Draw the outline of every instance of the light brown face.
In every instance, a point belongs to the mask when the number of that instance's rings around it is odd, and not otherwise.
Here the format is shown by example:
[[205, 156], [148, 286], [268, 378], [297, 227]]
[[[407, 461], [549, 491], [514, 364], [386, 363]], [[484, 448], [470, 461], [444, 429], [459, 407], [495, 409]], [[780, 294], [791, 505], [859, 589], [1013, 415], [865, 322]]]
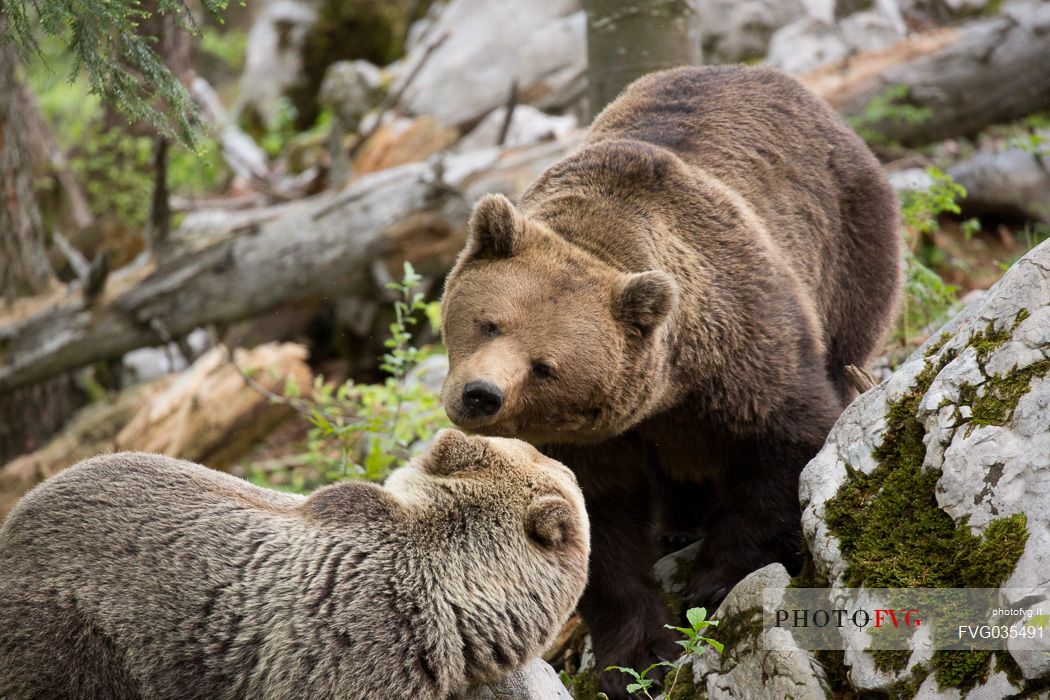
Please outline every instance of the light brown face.
[[652, 363], [644, 362], [653, 352], [655, 327], [664, 320], [674, 303], [674, 284], [662, 273], [652, 272], [629, 275], [607, 268], [536, 223], [527, 221], [502, 197], [481, 200], [471, 221], [471, 239], [446, 284], [443, 311], [444, 340], [449, 352], [450, 370], [441, 393], [446, 411], [456, 425], [487, 435], [515, 437], [535, 443], [600, 441], [629, 428], [644, 398]]
[[561, 463], [547, 457], [532, 446], [519, 440], [468, 436], [457, 430], [449, 429], [438, 434], [427, 452], [409, 464], [397, 470], [388, 479], [384, 487], [408, 506], [427, 506], [437, 500], [439, 492], [447, 493], [449, 487], [462, 500], [491, 498], [496, 493], [499, 497], [499, 506], [523, 522], [523, 532], [542, 550], [575, 550], [575, 565], [585, 568], [589, 549], [589, 525], [582, 493], [572, 472]]

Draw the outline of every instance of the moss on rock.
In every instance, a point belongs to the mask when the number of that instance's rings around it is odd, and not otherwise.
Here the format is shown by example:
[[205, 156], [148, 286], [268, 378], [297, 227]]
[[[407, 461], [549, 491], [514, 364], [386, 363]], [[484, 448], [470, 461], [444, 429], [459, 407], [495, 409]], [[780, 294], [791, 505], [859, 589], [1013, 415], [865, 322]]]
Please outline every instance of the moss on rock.
[[975, 535], [963, 524], [957, 527], [952, 518], [937, 505], [935, 492], [940, 470], [923, 468], [925, 427], [916, 417], [920, 401], [937, 374], [955, 355], [949, 351], [936, 362], [930, 360], [916, 378], [913, 389], [889, 406], [884, 442], [875, 450], [876, 468], [869, 475], [847, 467], [847, 477], [836, 496], [826, 504], [826, 518], [830, 531], [841, 541], [841, 551], [847, 562], [846, 583], [853, 586], [886, 587], [995, 587], [1011, 574], [1028, 537], [1023, 513], [991, 521], [983, 535]]
[[[868, 475], [847, 466], [847, 476], [835, 497], [826, 503], [826, 521], [832, 534], [839, 539], [846, 564], [846, 585], [874, 587], [996, 587], [1011, 575], [1029, 537], [1024, 513], [992, 520], [981, 534], [974, 534], [964, 521], [958, 524], [936, 504], [936, 487], [941, 471], [922, 468], [926, 452], [924, 424], [916, 417], [921, 400], [940, 371], [957, 356], [953, 350], [940, 353], [947, 337], [943, 336], [926, 354], [926, 364], [916, 377], [912, 389], [890, 405], [885, 416], [887, 425], [882, 444], [875, 451], [876, 468]], [[1001, 425], [1010, 419], [1018, 400], [1029, 391], [1032, 380], [1050, 373], [1050, 359], [994, 377], [979, 386], [962, 386], [959, 404], [970, 406], [973, 414], [960, 422]], [[891, 696], [910, 697], [931, 669], [939, 686], [969, 689], [986, 680], [991, 670], [992, 652], [959, 652], [941, 651], [934, 654], [929, 667], [919, 666], [889, 689]], [[967, 345], [974, 348], [982, 369], [993, 352], [1009, 340], [1013, 331], [1029, 314], [1022, 309], [1009, 328], [996, 329], [993, 323], [973, 335]], [[899, 673], [906, 667], [909, 652], [882, 650], [873, 652], [877, 669]]]
[[590, 669], [591, 670], [581, 671], [572, 678], [572, 684], [570, 689], [570, 693], [575, 700], [595, 700], [598, 696], [600, 689], [597, 671]]
[[[670, 690], [665, 696], [665, 700], [699, 700], [706, 698], [706, 694], [701, 691], [695, 686], [693, 677], [692, 666], [690, 662], [686, 661], [685, 665], [680, 671], [678, 676]], [[671, 683], [674, 677], [672, 672], [669, 672], [664, 682]]]
[[880, 671], [898, 674], [906, 668], [911, 655], [910, 650], [883, 649], [871, 650], [875, 668]]
[[1017, 313], [1009, 329], [996, 329], [991, 321], [985, 329], [974, 334], [967, 345], [975, 349], [978, 363], [987, 379], [979, 384], [966, 383], [960, 387], [958, 405], [971, 408], [971, 414], [964, 419], [958, 410], [955, 415], [957, 421], [968, 423], [967, 431], [979, 425], [1002, 425], [1010, 420], [1019, 400], [1030, 391], [1032, 382], [1050, 373], [1050, 359], [1045, 359], [1020, 368], [1013, 368], [1004, 375], [990, 375], [985, 368], [990, 355], [1009, 340], [1013, 332], [1030, 314], [1026, 308]]
[[718, 628], [712, 632], [710, 636], [723, 644], [725, 653], [741, 649], [740, 643], [745, 640], [757, 640], [764, 630], [762, 606], [753, 606], [726, 616], [720, 619]]
[[987, 680], [991, 670], [990, 663], [993, 653], [989, 651], [937, 651], [932, 656], [931, 663], [938, 685], [943, 688], [952, 687], [960, 689], [964, 693]]

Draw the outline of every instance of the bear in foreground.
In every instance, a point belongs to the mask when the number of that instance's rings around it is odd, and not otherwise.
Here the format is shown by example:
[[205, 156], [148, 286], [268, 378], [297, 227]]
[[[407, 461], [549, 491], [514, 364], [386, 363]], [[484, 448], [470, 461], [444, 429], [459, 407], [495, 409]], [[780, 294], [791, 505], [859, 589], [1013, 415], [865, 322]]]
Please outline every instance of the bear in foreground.
[[[580, 149], [547, 169], [514, 206], [502, 195], [488, 195], [476, 204], [467, 242], [445, 284], [443, 330], [451, 364], [442, 397], [452, 421], [473, 432], [526, 439], [576, 471], [593, 521], [591, 576], [580, 609], [592, 632], [599, 670], [612, 663], [644, 669], [655, 656], [673, 656], [676, 649], [662, 625], [671, 620], [650, 576], [662, 535], [703, 534], [687, 603], [712, 607], [744, 575], [776, 560], [795, 568], [800, 564], [798, 474], [819, 449], [852, 392], [843, 370], [851, 364], [863, 367], [884, 339], [896, 313], [901, 284], [897, 202], [876, 158], [831, 108], [793, 79], [775, 69], [738, 67], [679, 68], [638, 79], [598, 116]], [[612, 695], [622, 694], [622, 678], [606, 674], [602, 686]]]
[[468, 437], [457, 431], [443, 431], [427, 454], [395, 472], [383, 486], [350, 481], [320, 489], [308, 498], [270, 491], [195, 464], [152, 454], [125, 453], [89, 459], [48, 481], [24, 497], [0, 530], [0, 698], [443, 698], [459, 696], [469, 684], [494, 681], [544, 651], [578, 601], [587, 576], [588, 524], [581, 495], [570, 471], [520, 441]]

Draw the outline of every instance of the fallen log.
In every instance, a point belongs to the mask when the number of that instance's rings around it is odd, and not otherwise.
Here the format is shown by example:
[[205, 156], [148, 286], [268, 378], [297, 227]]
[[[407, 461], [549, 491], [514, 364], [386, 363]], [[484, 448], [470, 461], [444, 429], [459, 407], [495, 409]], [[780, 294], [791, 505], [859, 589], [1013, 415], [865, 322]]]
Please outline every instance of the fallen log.
[[1008, 3], [999, 14], [916, 36], [882, 50], [861, 54], [802, 75], [801, 80], [845, 116], [859, 117], [875, 99], [900, 85], [904, 95], [899, 103], [929, 111], [925, 118], [909, 120], [890, 113], [874, 119], [865, 125], [888, 141], [908, 146], [922, 145], [955, 136], [969, 136], [992, 124], [1009, 121], [1050, 108], [1050, 80], [1046, 79], [1050, 58], [1050, 3], [1030, 1]]
[[572, 145], [571, 141], [541, 144], [519, 152], [495, 149], [406, 165], [363, 176], [342, 192], [324, 194], [263, 210], [214, 212], [186, 217], [185, 231], [173, 232], [172, 255], [138, 269], [126, 268], [110, 276], [105, 291], [90, 303], [77, 291], [69, 291], [57, 300], [0, 311], [0, 395], [72, 368], [115, 357], [139, 347], [163, 344], [202, 326], [227, 323], [255, 316], [287, 302], [318, 296], [333, 297], [371, 284], [375, 262], [385, 260], [395, 276], [403, 260], [411, 261], [422, 274], [444, 275], [462, 245], [470, 203], [484, 191], [520, 192], [540, 171], [563, 155]]
[[967, 196], [959, 203], [965, 214], [979, 216], [993, 214], [1039, 220], [1050, 224], [1050, 165], [1045, 157], [1016, 148], [1010, 148], [1002, 151], [981, 151], [949, 168], [948, 173], [967, 190]]
[[[187, 370], [129, 388], [114, 397], [82, 408], [59, 434], [40, 449], [17, 458], [0, 468], [0, 522], [21, 496], [38, 483], [81, 460], [103, 452], [124, 450], [149, 451], [201, 462], [217, 468], [227, 468], [244, 455], [257, 440], [294, 412], [288, 405], [272, 402], [247, 384], [237, 369], [226, 361], [226, 348], [218, 347], [206, 352]], [[307, 351], [302, 345], [269, 343], [249, 350], [235, 350], [237, 366], [247, 369], [266, 368], [252, 379], [266, 391], [280, 394], [287, 379], [292, 379], [301, 387], [310, 387], [313, 379], [305, 361]]]

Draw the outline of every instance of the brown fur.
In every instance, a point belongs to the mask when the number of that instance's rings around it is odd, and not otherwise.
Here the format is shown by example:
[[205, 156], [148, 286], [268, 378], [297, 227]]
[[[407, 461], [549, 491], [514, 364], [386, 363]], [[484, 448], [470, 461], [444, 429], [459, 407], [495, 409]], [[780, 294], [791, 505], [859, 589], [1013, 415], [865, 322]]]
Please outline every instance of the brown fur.
[[428, 454], [392, 474], [385, 487], [351, 481], [322, 489], [307, 498], [269, 491], [203, 467], [158, 455], [127, 453], [94, 458], [71, 468], [28, 494], [0, 528], [0, 698], [359, 698], [382, 697], [444, 698], [459, 695], [469, 683], [492, 681], [543, 651], [575, 605], [587, 579], [588, 525], [580, 492], [568, 470], [521, 441], [469, 438], [456, 431], [444, 431]]
[[639, 79], [598, 116], [582, 149], [548, 169], [523, 196], [518, 209], [500, 195], [483, 198], [475, 208], [469, 240], [446, 284], [443, 327], [451, 364], [443, 398], [452, 420], [472, 431], [525, 438], [568, 464], [579, 476], [593, 520], [592, 576], [581, 609], [592, 628], [599, 669], [609, 662], [643, 668], [654, 655], [673, 651], [661, 626], [668, 616], [647, 574], [657, 554], [656, 519], [669, 529], [691, 528], [699, 517], [707, 524], [689, 602], [712, 605], [745, 573], [773, 561], [798, 563], [798, 473], [819, 447], [852, 392], [843, 372], [847, 364], [864, 366], [891, 326], [900, 291], [897, 203], [876, 159], [834, 112], [790, 77], [769, 68], [680, 68]]

